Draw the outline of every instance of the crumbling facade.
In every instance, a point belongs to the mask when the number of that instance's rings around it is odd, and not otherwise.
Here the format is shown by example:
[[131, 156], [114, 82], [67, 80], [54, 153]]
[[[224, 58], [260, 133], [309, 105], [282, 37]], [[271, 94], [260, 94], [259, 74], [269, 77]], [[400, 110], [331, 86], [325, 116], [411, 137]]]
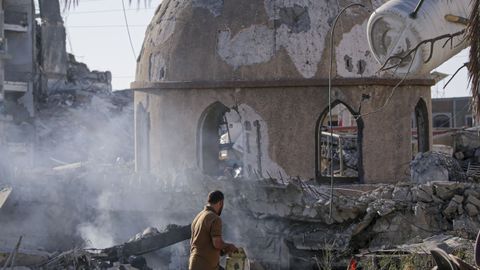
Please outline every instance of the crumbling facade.
[[35, 21], [35, 12], [33, 2], [28, 0], [20, 1], [7, 1], [0, 1], [0, 34], [1, 42], [0, 46], [2, 55], [0, 59], [0, 101], [2, 104], [3, 111], [0, 117], [0, 131], [2, 135], [0, 141], [0, 146], [3, 152], [8, 153], [10, 157], [24, 163], [32, 163], [32, 154], [34, 133], [32, 127], [32, 120], [35, 115], [34, 96], [35, 86], [35, 77], [37, 73], [35, 41], [36, 26]]
[[[227, 1], [194, 1], [173, 0], [162, 3], [148, 28], [137, 68], [136, 81], [131, 84], [135, 92], [137, 170], [172, 178], [180, 171], [201, 169], [206, 175], [221, 176], [236, 171], [246, 178], [299, 176], [306, 179], [323, 179], [330, 174], [322, 170], [322, 137], [328, 128], [328, 85], [329, 59], [333, 56], [332, 105], [343, 104], [356, 118], [357, 181], [366, 183], [395, 182], [410, 178], [405, 172], [412, 157], [411, 136], [411, 117], [414, 112], [421, 125], [419, 137], [422, 145], [419, 149], [426, 152], [431, 146], [431, 108], [430, 87], [433, 83], [427, 76], [407, 78], [396, 88], [401, 78], [377, 71], [380, 67], [369, 48], [366, 36], [366, 29], [369, 13], [361, 8], [352, 8], [340, 19], [333, 37], [333, 55], [330, 55], [329, 32], [341, 6], [335, 3], [322, 1], [293, 1], [289, 2], [269, 0]], [[376, 9], [383, 1], [374, 1]]]
[[[77, 108], [81, 105], [89, 104], [94, 95], [102, 95], [107, 99], [115, 99], [111, 93], [111, 72], [90, 71], [86, 65], [76, 61], [74, 56], [67, 53], [66, 48], [66, 33], [61, 14], [60, 1], [38, 1], [38, 8], [32, 0], [6, 0], [0, 2], [0, 48], [2, 55], [0, 62], [0, 148], [4, 154], [0, 160], [0, 171], [13, 170], [17, 167], [31, 167], [45, 164], [44, 156], [40, 152], [45, 153], [45, 145], [50, 141], [56, 141], [48, 147], [53, 148], [59, 143], [58, 138], [54, 139], [53, 133], [60, 133], [59, 129], [51, 128], [51, 111], [57, 112], [56, 117], [60, 117], [54, 125], [71, 126], [67, 121], [59, 121], [61, 117], [68, 118], [66, 111], [59, 112], [66, 107], [73, 107]], [[128, 95], [118, 94], [121, 99]]]

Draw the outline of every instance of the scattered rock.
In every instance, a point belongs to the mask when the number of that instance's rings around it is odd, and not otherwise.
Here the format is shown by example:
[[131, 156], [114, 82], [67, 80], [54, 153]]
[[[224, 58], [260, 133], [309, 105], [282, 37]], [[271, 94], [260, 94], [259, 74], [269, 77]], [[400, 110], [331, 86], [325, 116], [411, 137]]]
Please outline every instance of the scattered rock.
[[448, 205], [443, 211], [444, 216], [448, 218], [453, 218], [457, 212], [458, 206], [458, 204], [456, 202], [452, 200]]
[[411, 188], [407, 187], [400, 187], [396, 186], [393, 191], [392, 196], [393, 200], [398, 201], [411, 201], [412, 199], [412, 197]]
[[433, 201], [432, 196], [432, 194], [430, 194], [423, 190], [419, 188], [413, 192], [414, 196], [414, 198], [416, 201], [427, 202], [431, 202]]
[[473, 217], [478, 215], [479, 212], [478, 211], [477, 207], [476, 207], [472, 204], [471, 203], [467, 203], [465, 207], [466, 210], [469, 216]]
[[472, 204], [476, 206], [478, 208], [480, 208], [480, 200], [477, 198], [471, 195], [469, 195], [467, 199], [467, 202]]
[[475, 239], [476, 236], [480, 229], [480, 225], [478, 221], [474, 221], [471, 217], [462, 216], [458, 218], [453, 220], [453, 230], [458, 232], [460, 233], [464, 233], [465, 238]]
[[472, 189], [467, 189], [466, 191], [465, 189], [464, 195], [467, 197], [471, 195], [477, 198], [479, 198], [480, 197], [480, 193]]
[[454, 195], [455, 194], [454, 190], [451, 189], [450, 190], [448, 186], [440, 185], [435, 185], [435, 195], [441, 199], [443, 200], [447, 200], [451, 199]]
[[459, 215], [463, 215], [464, 214], [464, 210], [462, 204], [460, 204], [462, 203], [458, 204], [457, 209], [457, 211]]
[[454, 151], [452, 147], [447, 145], [437, 144], [433, 144], [432, 147], [432, 152], [440, 153], [449, 156], [453, 156], [453, 153]]
[[463, 202], [464, 198], [464, 197], [459, 195], [455, 195], [452, 199], [454, 201], [459, 204], [461, 204]]

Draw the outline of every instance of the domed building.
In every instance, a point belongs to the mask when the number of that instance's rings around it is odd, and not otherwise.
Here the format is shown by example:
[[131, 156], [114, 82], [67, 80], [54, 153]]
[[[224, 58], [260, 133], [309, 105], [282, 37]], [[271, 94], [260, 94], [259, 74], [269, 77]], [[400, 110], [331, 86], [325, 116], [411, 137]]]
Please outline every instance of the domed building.
[[[431, 144], [431, 98], [430, 88], [434, 81], [427, 76], [407, 77], [377, 71], [382, 67], [375, 59], [368, 45], [367, 26], [370, 13], [365, 8], [351, 7], [338, 20], [333, 39], [334, 48], [331, 56], [330, 33], [333, 23], [341, 8], [337, 1], [223, 0], [163, 0], [149, 26], [138, 62], [136, 78], [131, 87], [135, 90], [136, 138], [136, 166], [138, 171], [151, 173], [171, 179], [183, 171], [198, 170], [207, 175], [251, 178], [270, 177], [279, 179], [298, 176], [304, 179], [328, 180], [332, 161], [335, 177], [363, 183], [387, 183], [408, 179], [408, 165], [416, 151], [429, 151]], [[329, 122], [329, 80], [330, 58], [333, 57], [332, 74], [332, 118]], [[382, 1], [359, 1], [371, 9], [382, 5]], [[412, 144], [412, 118], [414, 123], [418, 140]], [[334, 160], [329, 159], [329, 146], [333, 144]]]

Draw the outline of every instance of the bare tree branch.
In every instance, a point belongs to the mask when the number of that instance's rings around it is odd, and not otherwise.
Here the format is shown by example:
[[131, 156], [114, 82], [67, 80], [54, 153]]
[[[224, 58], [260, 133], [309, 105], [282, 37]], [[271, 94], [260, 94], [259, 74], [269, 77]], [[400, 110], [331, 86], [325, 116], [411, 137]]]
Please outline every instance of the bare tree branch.
[[447, 82], [444, 86], [443, 89], [445, 89], [453, 79], [458, 73], [461, 70], [469, 65], [469, 62], [464, 63], [461, 67], [460, 66]]
[[[419, 50], [421, 46], [428, 44], [430, 45], [430, 53], [428, 57], [423, 63], [428, 63], [431, 59], [433, 55], [433, 51], [435, 43], [441, 40], [446, 39], [446, 40], [442, 47], [443, 49], [450, 41], [451, 49], [459, 45], [453, 46], [453, 38], [459, 36], [464, 35], [466, 31], [462, 30], [452, 34], [446, 34], [430, 39], [424, 40], [417, 44], [413, 49], [409, 50], [406, 54], [402, 55], [398, 55], [390, 56], [385, 62], [380, 69], [380, 71], [385, 71], [397, 68], [402, 64], [405, 59], [414, 54]], [[399, 62], [390, 66], [386, 66], [393, 60], [398, 60]]]

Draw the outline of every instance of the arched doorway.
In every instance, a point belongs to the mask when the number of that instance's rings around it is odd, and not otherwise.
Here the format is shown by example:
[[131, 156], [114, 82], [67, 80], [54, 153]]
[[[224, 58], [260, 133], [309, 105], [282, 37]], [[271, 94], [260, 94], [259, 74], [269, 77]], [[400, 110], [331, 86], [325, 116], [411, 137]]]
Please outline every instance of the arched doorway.
[[[317, 180], [329, 180], [332, 173], [335, 179], [339, 181], [356, 182], [363, 182], [363, 176], [362, 146], [363, 130], [363, 121], [353, 109], [341, 101], [336, 101], [332, 103], [332, 120], [330, 124], [329, 110], [327, 106], [318, 119], [316, 124], [315, 141], [315, 173]], [[330, 156], [330, 149], [333, 154], [333, 160]]]
[[244, 127], [241, 123], [241, 119], [237, 111], [231, 110], [223, 104], [219, 102], [215, 102], [206, 109], [200, 118], [198, 134], [198, 162], [199, 166], [205, 174], [213, 176], [223, 176], [237, 178], [242, 177], [243, 165], [243, 144], [242, 135], [244, 131]]
[[426, 103], [423, 99], [420, 99], [415, 107], [412, 128], [413, 128], [412, 132], [413, 144], [414, 145], [413, 150], [414, 156], [418, 152], [428, 152], [430, 149], [430, 144], [429, 129], [430, 131], [429, 120], [428, 109]]

